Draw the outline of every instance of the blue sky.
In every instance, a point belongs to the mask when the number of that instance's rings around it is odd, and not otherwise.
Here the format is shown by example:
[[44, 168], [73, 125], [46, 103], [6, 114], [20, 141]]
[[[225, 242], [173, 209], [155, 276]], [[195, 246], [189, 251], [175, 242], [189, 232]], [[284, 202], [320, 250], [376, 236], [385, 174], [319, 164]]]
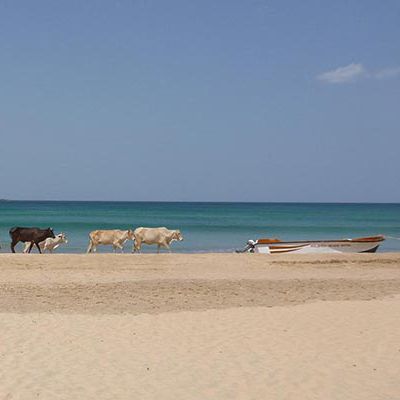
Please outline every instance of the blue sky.
[[270, 1], [258, 0], [146, 1], [21, 1], [0, 2], [0, 183], [0, 198], [27, 199], [227, 201], [279, 201], [400, 202], [400, 1]]

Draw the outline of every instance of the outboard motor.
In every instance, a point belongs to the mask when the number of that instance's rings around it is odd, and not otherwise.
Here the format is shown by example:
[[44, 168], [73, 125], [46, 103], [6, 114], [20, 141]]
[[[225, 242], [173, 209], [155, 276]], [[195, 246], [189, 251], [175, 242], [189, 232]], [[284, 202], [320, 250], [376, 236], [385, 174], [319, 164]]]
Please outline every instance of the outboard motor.
[[255, 247], [256, 241], [250, 240], [248, 240], [246, 245], [244, 249], [240, 250], [236, 250], [236, 253], [246, 253], [244, 252], [254, 253], [255, 249]]

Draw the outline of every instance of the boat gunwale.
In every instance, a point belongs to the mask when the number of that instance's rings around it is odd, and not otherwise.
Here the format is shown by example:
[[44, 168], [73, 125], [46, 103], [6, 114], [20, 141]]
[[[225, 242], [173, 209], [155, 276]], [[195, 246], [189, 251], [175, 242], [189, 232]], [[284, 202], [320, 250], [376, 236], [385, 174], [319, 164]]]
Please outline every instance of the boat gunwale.
[[327, 239], [323, 240], [310, 240], [288, 241], [284, 241], [278, 242], [274, 241], [270, 241], [267, 239], [258, 239], [254, 245], [266, 245], [279, 246], [287, 244], [292, 244], [315, 243], [376, 243], [384, 241], [385, 237], [382, 235], [378, 236], [368, 237], [363, 238], [347, 239], [331, 240]]

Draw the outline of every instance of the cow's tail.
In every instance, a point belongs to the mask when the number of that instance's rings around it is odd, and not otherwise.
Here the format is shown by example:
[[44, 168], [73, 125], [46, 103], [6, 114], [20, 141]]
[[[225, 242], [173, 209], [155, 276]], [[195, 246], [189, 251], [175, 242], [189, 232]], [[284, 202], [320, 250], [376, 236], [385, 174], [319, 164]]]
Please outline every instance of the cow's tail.
[[18, 228], [17, 227], [13, 227], [9, 230], [9, 234], [11, 238], [13, 234]]

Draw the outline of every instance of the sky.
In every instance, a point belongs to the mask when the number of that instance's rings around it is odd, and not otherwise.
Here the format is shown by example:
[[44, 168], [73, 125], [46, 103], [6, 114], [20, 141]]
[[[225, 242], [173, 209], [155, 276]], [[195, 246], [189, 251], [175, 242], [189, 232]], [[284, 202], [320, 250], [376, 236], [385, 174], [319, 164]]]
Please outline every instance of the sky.
[[130, 0], [57, 0], [1, 0], [0, 6], [0, 198], [52, 200], [336, 202], [400, 202], [400, 1], [240, 0]]

